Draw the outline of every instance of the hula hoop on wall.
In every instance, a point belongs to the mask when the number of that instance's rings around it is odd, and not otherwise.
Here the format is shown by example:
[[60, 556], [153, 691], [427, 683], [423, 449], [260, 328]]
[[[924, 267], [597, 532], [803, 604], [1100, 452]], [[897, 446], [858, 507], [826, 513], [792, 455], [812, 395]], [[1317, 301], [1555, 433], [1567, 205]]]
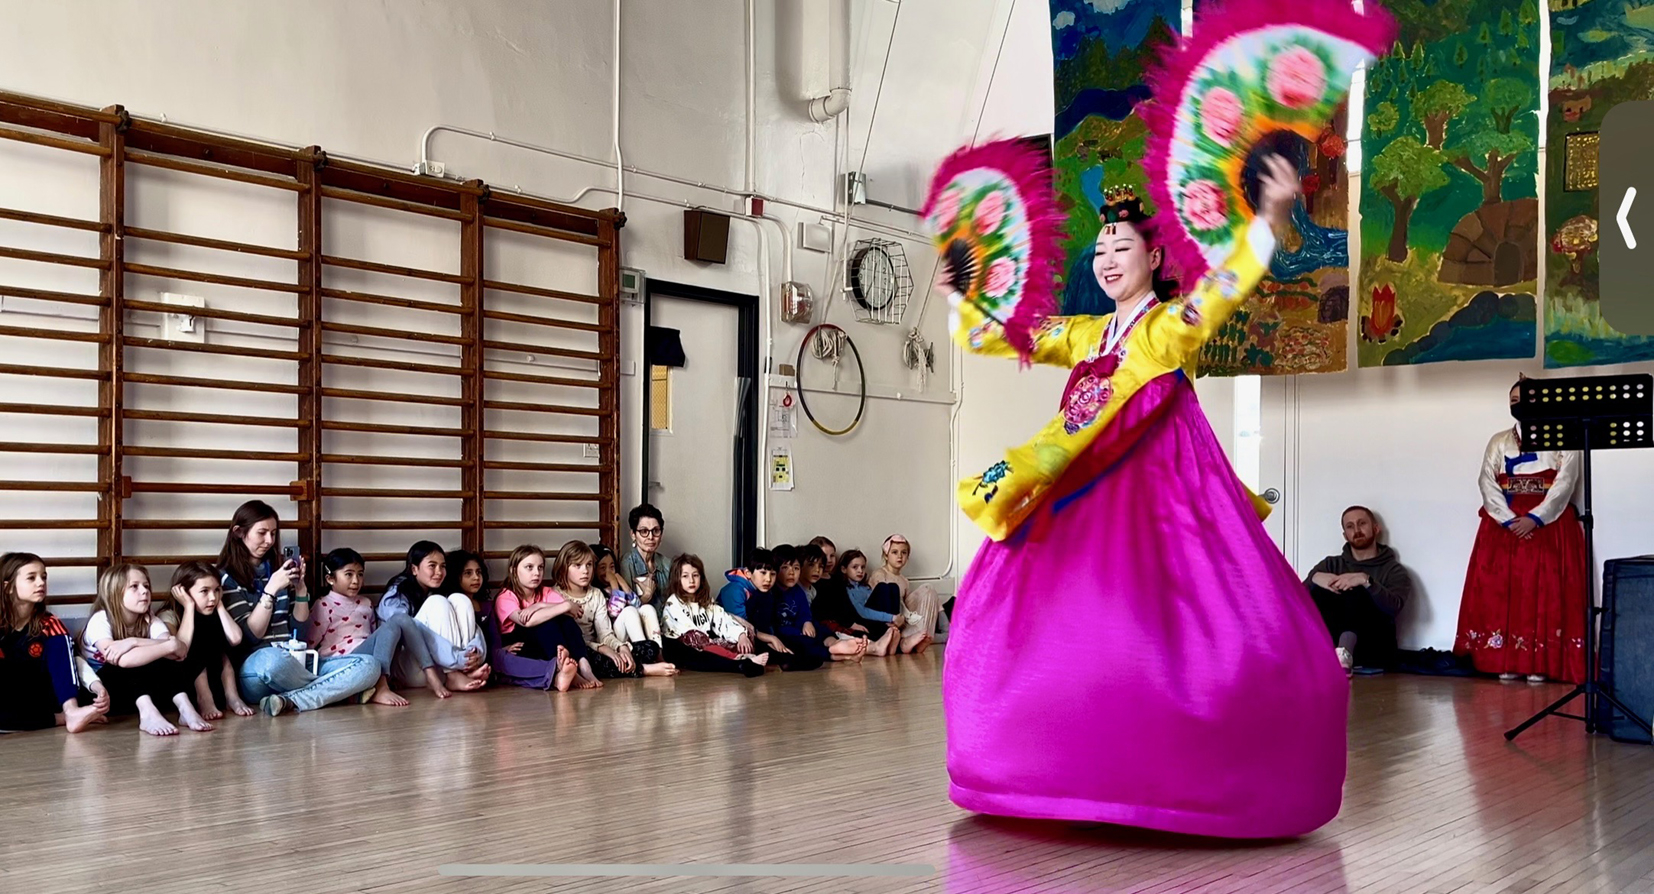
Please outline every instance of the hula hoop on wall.
[[[864, 365], [854, 342], [842, 328], [834, 324], [824, 323], [811, 328], [801, 341], [795, 363], [799, 403], [809, 421], [821, 432], [830, 436], [843, 436], [854, 430], [863, 418], [867, 403], [867, 393]], [[835, 332], [838, 340], [849, 347], [856, 363], [859, 379], [859, 402], [855, 417], [847, 427], [837, 430], [829, 428], [818, 421], [809, 407], [802, 381], [803, 362], [809, 347], [820, 333]]]

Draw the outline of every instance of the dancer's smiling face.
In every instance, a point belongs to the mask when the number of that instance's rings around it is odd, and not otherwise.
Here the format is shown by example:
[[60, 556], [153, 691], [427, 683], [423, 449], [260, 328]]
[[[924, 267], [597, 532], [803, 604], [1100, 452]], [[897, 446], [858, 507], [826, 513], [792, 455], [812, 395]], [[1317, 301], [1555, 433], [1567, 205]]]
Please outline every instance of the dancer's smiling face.
[[1117, 302], [1133, 299], [1152, 291], [1155, 271], [1159, 270], [1162, 260], [1162, 249], [1150, 246], [1144, 234], [1133, 223], [1105, 223], [1099, 233], [1095, 246], [1093, 269], [1097, 282], [1111, 299]]

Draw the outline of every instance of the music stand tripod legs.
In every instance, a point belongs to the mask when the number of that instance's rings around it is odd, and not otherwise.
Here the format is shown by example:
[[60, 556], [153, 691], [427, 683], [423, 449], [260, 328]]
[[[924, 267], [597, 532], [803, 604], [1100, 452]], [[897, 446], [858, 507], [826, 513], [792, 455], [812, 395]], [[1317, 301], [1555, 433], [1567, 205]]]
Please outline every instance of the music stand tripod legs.
[[[1598, 705], [1603, 701], [1654, 738], [1654, 728], [1617, 698], [1610, 687], [1602, 682], [1598, 651], [1597, 620], [1603, 609], [1596, 606], [1592, 460], [1592, 449], [1629, 449], [1654, 445], [1654, 376], [1642, 374], [1553, 380], [1522, 380], [1517, 415], [1522, 427], [1523, 450], [1579, 450], [1582, 454], [1582, 499], [1587, 571], [1584, 640], [1586, 679], [1562, 697], [1504, 734], [1509, 741], [1550, 715], [1584, 722], [1587, 733], [1599, 732]], [[1579, 715], [1564, 713], [1563, 707], [1583, 695], [1584, 711]]]

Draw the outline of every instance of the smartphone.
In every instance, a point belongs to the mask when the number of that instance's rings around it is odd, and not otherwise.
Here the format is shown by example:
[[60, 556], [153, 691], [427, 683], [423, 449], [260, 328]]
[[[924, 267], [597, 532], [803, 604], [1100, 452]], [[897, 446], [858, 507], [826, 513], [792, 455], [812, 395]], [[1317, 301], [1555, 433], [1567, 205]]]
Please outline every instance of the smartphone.
[[298, 562], [298, 548], [294, 546], [285, 546], [282, 550], [285, 563], [297, 566]]

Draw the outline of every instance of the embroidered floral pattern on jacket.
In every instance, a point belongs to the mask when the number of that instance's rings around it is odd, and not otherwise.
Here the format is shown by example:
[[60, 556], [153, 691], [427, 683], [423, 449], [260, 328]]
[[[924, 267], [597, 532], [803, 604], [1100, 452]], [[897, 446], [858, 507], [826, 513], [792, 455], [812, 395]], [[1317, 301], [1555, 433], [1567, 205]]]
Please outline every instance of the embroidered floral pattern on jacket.
[[989, 488], [988, 492], [982, 498], [985, 503], [991, 502], [997, 494], [999, 489], [996, 485], [1008, 475], [1011, 468], [1009, 463], [1005, 461], [999, 461], [987, 469], [980, 477], [977, 484], [973, 490], [973, 495], [981, 493], [984, 488]]
[[1094, 423], [1108, 402], [1113, 390], [1111, 380], [1088, 374], [1076, 381], [1063, 405], [1064, 428], [1066, 433], [1072, 435]]

